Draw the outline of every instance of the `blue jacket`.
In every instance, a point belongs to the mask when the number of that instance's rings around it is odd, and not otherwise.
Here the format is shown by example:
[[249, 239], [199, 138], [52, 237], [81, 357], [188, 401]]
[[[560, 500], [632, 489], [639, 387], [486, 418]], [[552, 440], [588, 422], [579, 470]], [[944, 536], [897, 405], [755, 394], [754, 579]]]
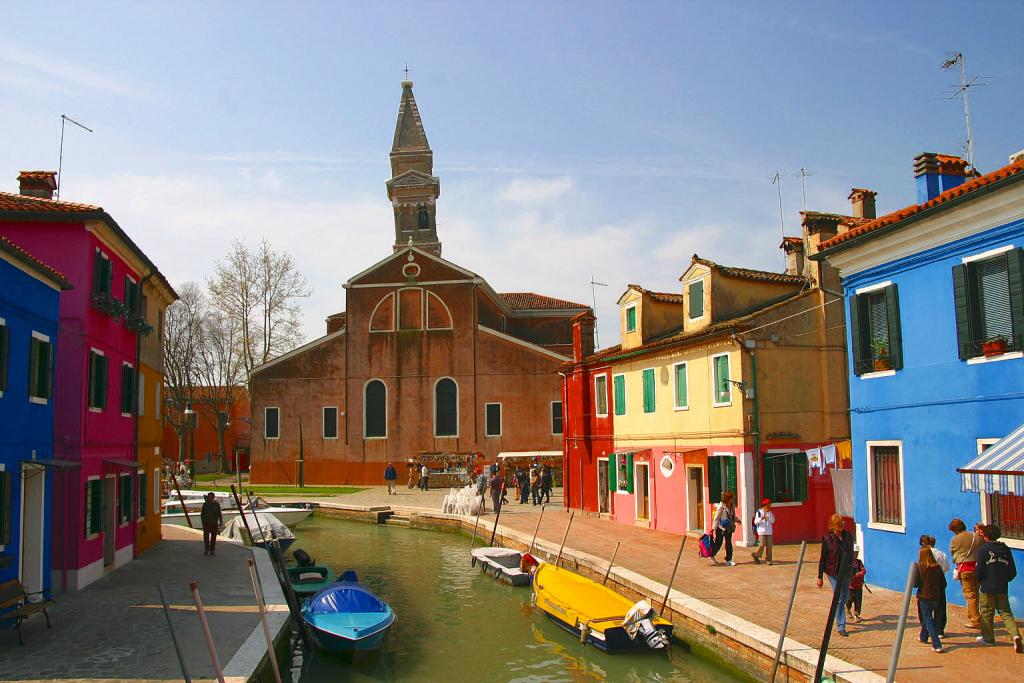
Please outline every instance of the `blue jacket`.
[[988, 541], [980, 547], [977, 553], [977, 563], [975, 575], [979, 582], [979, 591], [988, 594], [1008, 594], [1008, 584], [1016, 577], [1016, 569], [1013, 557], [1008, 547], [1000, 541]]
[[384, 477], [385, 481], [393, 481], [397, 479], [397, 473], [394, 467], [389, 465], [385, 468]]

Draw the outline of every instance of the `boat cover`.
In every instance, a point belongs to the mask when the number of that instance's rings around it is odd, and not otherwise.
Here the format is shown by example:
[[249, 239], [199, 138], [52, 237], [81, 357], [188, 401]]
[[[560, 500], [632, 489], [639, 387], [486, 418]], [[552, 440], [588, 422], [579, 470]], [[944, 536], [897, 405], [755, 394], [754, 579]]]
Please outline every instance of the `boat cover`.
[[[272, 514], [261, 512], [256, 513], [246, 512], [246, 518], [254, 536], [254, 541], [261, 542], [264, 536], [268, 539], [274, 538], [279, 540], [296, 538], [292, 531]], [[246, 528], [241, 516], [235, 516], [226, 523], [221, 535], [231, 540], [245, 542], [244, 532]], [[259, 523], [259, 529], [255, 526]]]
[[308, 602], [306, 610], [312, 615], [323, 614], [385, 612], [388, 608], [383, 602], [366, 589], [357, 584], [338, 583], [331, 586], [318, 593]]

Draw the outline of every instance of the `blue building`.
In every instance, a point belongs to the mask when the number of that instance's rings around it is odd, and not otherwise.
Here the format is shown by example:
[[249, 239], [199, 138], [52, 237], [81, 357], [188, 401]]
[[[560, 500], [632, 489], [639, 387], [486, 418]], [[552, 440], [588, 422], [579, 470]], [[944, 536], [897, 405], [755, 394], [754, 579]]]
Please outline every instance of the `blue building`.
[[[977, 520], [999, 525], [1019, 567], [1024, 571], [1024, 438], [1008, 439], [1024, 422], [1024, 154], [1013, 155], [1010, 165], [980, 177], [959, 157], [924, 153], [914, 159], [918, 203], [842, 231], [824, 242], [816, 260], [825, 259], [840, 271], [847, 313], [856, 530], [872, 582], [900, 591], [905, 584], [909, 563], [916, 559], [921, 533], [936, 536], [939, 548], [948, 549], [950, 519], [960, 517], [970, 529]], [[1024, 616], [1024, 577], [1011, 584], [1010, 597], [1015, 614]], [[948, 600], [964, 604], [957, 583], [948, 589]], [[998, 457], [980, 454], [991, 446]]]
[[54, 399], [53, 364], [58, 336], [59, 303], [61, 291], [72, 286], [63, 276], [0, 235], [0, 583], [18, 577], [27, 592], [49, 590], [50, 582], [52, 496], [56, 478], [57, 494], [63, 477], [51, 473], [69, 464], [53, 460], [53, 433]]

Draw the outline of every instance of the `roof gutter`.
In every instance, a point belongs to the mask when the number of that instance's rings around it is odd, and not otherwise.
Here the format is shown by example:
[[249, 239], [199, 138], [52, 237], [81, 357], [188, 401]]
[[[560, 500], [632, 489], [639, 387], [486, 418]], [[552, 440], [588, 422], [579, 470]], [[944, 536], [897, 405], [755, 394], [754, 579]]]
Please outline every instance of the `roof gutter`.
[[[669, 341], [662, 345], [648, 348], [635, 350], [603, 357], [594, 361], [595, 364], [621, 360], [659, 351], [667, 347], [674, 346], [673, 342]], [[737, 331], [736, 325], [731, 327], [722, 329], [704, 336], [698, 336], [684, 341], [686, 342], [695, 341], [705, 341], [716, 338], [720, 336], [734, 336]], [[588, 365], [587, 359], [583, 359], [578, 365]], [[683, 345], [690, 346], [688, 343]]]
[[824, 261], [830, 256], [857, 246], [861, 243], [905, 227], [918, 221], [930, 218], [937, 213], [978, 197], [1003, 188], [1013, 183], [1024, 180], [1024, 172], [1020, 172], [983, 186], [977, 189], [937, 204], [898, 221], [847, 240], [825, 250], [812, 254], [808, 258], [815, 261]]

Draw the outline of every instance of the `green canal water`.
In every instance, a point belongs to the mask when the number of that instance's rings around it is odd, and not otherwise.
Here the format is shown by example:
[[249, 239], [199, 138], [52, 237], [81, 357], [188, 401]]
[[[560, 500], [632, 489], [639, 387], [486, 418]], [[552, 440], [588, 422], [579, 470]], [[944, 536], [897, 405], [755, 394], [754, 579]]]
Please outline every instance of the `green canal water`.
[[530, 606], [530, 588], [513, 588], [492, 579], [469, 565], [470, 539], [455, 533], [335, 520], [313, 516], [295, 529], [297, 540], [293, 548], [303, 548], [320, 564], [328, 565], [335, 573], [348, 568], [356, 569], [361, 581], [392, 606], [398, 618], [383, 649], [374, 660], [352, 662], [317, 650], [305, 656], [295, 645], [289, 671], [292, 682], [317, 683], [349, 681], [401, 681], [445, 683], [455, 681], [563, 682], [714, 682], [743, 680], [691, 654], [684, 645], [674, 643], [668, 654], [608, 655], [581, 643]]

